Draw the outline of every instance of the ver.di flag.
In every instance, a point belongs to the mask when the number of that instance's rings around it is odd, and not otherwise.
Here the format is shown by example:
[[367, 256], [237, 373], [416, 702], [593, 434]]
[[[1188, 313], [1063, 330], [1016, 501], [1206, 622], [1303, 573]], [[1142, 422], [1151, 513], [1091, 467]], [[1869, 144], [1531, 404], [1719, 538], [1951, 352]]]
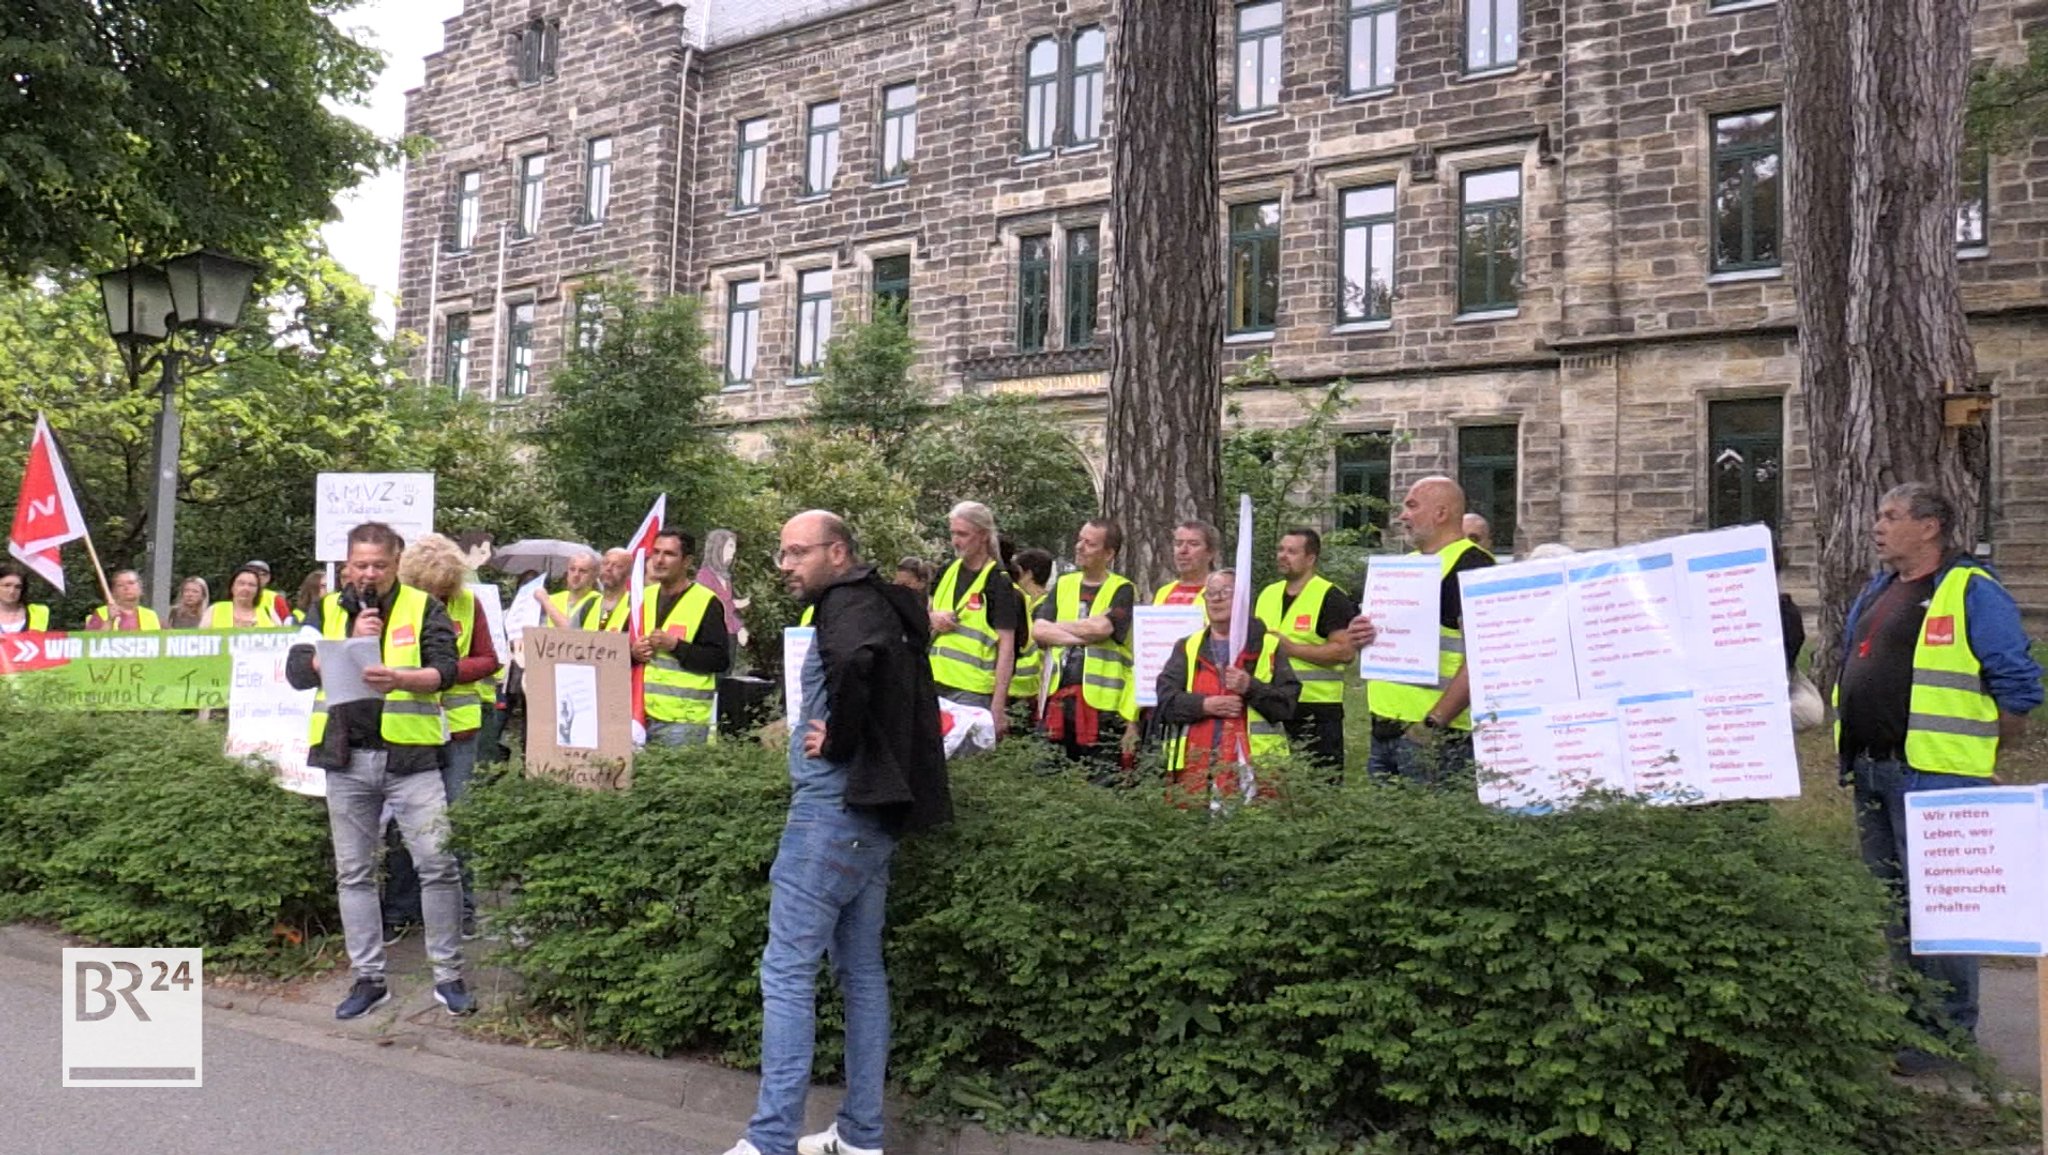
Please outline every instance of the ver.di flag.
[[62, 592], [66, 588], [59, 550], [63, 544], [86, 537], [87, 527], [63, 462], [44, 417], [38, 413], [8, 543], [8, 553]]
[[[637, 643], [642, 634], [646, 558], [664, 524], [666, 497], [665, 493], [659, 496], [627, 547], [632, 556], [631, 575], [629, 581], [629, 616], [627, 631], [630, 642]], [[635, 662], [632, 669], [631, 686], [632, 733], [636, 747], [647, 742], [644, 680], [644, 666]]]

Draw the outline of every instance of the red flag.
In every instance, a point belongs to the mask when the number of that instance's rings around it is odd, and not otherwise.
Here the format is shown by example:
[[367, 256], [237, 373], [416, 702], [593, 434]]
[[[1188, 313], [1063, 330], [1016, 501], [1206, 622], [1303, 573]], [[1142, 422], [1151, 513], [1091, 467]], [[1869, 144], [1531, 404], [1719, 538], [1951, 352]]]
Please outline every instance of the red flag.
[[45, 420], [38, 414], [8, 544], [9, 553], [62, 592], [65, 584], [59, 551], [63, 544], [85, 537], [88, 531], [66, 470]]
[[[626, 547], [633, 556], [629, 584], [629, 617], [627, 628], [629, 640], [636, 643], [642, 635], [642, 610], [644, 599], [646, 557], [664, 524], [666, 498], [665, 494], [659, 496], [636, 533]], [[635, 664], [632, 668], [631, 695], [633, 737], [636, 745], [644, 745], [647, 739], [643, 664]]]

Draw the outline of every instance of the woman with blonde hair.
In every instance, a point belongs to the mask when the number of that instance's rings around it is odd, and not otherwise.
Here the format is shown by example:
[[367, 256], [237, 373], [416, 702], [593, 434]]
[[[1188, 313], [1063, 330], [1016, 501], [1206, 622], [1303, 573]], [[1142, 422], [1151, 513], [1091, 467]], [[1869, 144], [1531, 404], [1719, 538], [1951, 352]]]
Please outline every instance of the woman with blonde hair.
[[[450, 737], [441, 776], [449, 805], [464, 796], [477, 760], [478, 740], [485, 708], [495, 709], [496, 688], [492, 680], [500, 665], [482, 609], [466, 583], [468, 561], [454, 541], [437, 533], [426, 533], [406, 545], [399, 560], [399, 580], [420, 589], [444, 604], [456, 631], [457, 670], [455, 684], [442, 694], [442, 707]], [[384, 920], [388, 941], [396, 941], [409, 927], [423, 924], [418, 879], [412, 860], [394, 826], [388, 844]], [[464, 864], [462, 885], [464, 938], [475, 938], [474, 899], [470, 872]]]
[[167, 616], [168, 627], [172, 629], [191, 629], [206, 628], [211, 599], [209, 584], [201, 577], [188, 577], [181, 585], [179, 598], [171, 607]]

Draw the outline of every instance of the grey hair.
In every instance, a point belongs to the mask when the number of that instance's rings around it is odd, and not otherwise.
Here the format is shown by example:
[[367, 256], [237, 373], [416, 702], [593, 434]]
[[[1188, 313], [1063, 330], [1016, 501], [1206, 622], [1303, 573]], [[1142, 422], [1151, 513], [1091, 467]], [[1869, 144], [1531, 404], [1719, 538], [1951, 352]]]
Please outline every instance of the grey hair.
[[956, 519], [966, 521], [972, 526], [988, 535], [991, 555], [1001, 558], [1000, 540], [993, 512], [985, 504], [975, 501], [960, 501], [949, 511], [948, 520]]
[[1935, 519], [1939, 521], [1942, 543], [1951, 541], [1958, 519], [1955, 504], [1948, 496], [1932, 485], [1922, 482], [1909, 482], [1894, 487], [1881, 498], [1880, 507], [1896, 503], [1903, 504], [1910, 516], [1916, 519]]

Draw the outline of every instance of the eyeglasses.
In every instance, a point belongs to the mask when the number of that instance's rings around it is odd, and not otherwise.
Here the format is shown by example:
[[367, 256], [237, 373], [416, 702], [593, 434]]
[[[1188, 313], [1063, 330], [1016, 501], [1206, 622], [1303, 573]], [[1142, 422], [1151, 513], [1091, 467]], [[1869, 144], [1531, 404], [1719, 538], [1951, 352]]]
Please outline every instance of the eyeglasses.
[[788, 563], [797, 562], [815, 550], [827, 548], [832, 542], [817, 542], [808, 544], [780, 548], [771, 556], [774, 563], [778, 568]]

